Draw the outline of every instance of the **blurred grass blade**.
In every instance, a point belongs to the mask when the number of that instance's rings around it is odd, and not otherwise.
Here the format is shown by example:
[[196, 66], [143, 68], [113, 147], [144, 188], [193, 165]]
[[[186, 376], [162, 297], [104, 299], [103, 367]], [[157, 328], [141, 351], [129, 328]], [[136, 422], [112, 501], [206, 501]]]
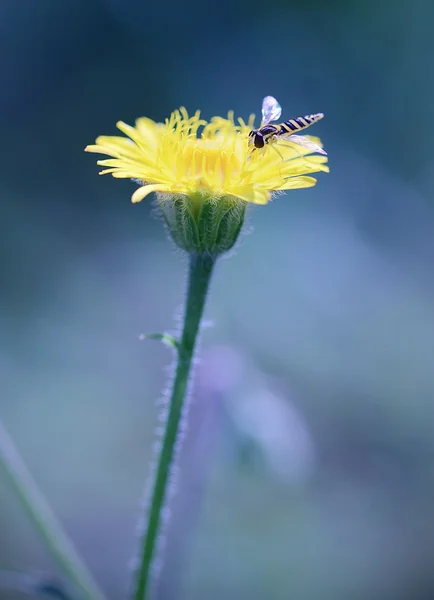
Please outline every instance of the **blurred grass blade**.
[[14, 491], [35, 527], [43, 539], [54, 560], [77, 591], [81, 600], [105, 600], [104, 594], [100, 590], [86, 566], [81, 559], [67, 535], [62, 528], [26, 466], [7, 431], [0, 420], [0, 466]]
[[53, 600], [79, 600], [69, 591], [67, 591], [63, 585], [47, 576], [18, 571], [0, 571], [0, 597], [3, 597], [3, 592], [19, 592], [26, 595]]

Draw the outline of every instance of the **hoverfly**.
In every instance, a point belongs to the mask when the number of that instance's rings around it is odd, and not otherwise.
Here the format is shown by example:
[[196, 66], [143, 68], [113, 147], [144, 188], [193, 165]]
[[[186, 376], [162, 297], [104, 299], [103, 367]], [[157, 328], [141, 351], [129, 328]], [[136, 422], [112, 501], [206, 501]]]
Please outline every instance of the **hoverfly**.
[[280, 124], [272, 125], [271, 122], [279, 119], [281, 115], [282, 109], [280, 105], [274, 97], [270, 96], [266, 96], [263, 100], [262, 107], [262, 120], [260, 128], [250, 131], [249, 136], [249, 145], [253, 146], [253, 149], [261, 149], [267, 144], [279, 140], [284, 140], [308, 148], [309, 150], [323, 154], [327, 154], [321, 147], [304, 136], [294, 134], [294, 132], [308, 127], [323, 118], [323, 113], [312, 114], [288, 120]]

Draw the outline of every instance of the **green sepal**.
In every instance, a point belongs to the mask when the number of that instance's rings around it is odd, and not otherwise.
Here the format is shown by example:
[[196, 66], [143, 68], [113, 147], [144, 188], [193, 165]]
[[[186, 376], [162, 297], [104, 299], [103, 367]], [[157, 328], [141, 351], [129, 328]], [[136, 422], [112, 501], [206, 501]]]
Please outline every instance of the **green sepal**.
[[237, 240], [244, 221], [246, 202], [232, 196], [224, 196], [215, 198], [199, 193], [188, 196], [176, 196], [168, 194], [157, 194], [158, 204], [169, 232], [176, 245], [191, 254], [207, 254], [213, 256], [217, 256], [226, 252], [232, 248]]
[[141, 340], [148, 339], [157, 340], [161, 342], [165, 345], [172, 348], [179, 354], [181, 351], [181, 345], [179, 341], [173, 336], [167, 333], [151, 333], [149, 334], [141, 334], [140, 337]]

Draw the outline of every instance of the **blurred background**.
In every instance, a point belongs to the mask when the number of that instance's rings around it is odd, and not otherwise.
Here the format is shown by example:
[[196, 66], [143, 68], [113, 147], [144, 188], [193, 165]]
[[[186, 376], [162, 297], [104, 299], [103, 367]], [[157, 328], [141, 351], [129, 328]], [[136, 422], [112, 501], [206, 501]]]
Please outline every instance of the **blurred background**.
[[[331, 174], [321, 174], [316, 188], [291, 192], [268, 205], [250, 209], [245, 235], [233, 257], [219, 262], [205, 316], [213, 323], [203, 332], [189, 427], [165, 550], [157, 600], [432, 600], [434, 596], [434, 288], [433, 125], [430, 118], [434, 97], [432, 20], [434, 7], [431, 1], [297, 0], [190, 2], [129, 0], [4, 0], [0, 1], [1, 261], [0, 415], [38, 483], [110, 600], [124, 599], [130, 584], [130, 559], [137, 549], [137, 520], [149, 468], [170, 352], [155, 342], [138, 340], [141, 333], [174, 328], [183, 298], [185, 261], [166, 239], [162, 224], [152, 216], [151, 203], [129, 204], [134, 182], [97, 176], [96, 156], [82, 152], [99, 134], [116, 135], [115, 123], [146, 115], [160, 122], [176, 107], [201, 108], [206, 119], [234, 109], [237, 115], [259, 114], [263, 96], [272, 94], [282, 103], [284, 119], [322, 110], [327, 117], [314, 127], [329, 153]], [[0, 481], [0, 568], [39, 571], [59, 577], [55, 566], [3, 477]], [[25, 595], [3, 589], [0, 599], [21, 600]]]

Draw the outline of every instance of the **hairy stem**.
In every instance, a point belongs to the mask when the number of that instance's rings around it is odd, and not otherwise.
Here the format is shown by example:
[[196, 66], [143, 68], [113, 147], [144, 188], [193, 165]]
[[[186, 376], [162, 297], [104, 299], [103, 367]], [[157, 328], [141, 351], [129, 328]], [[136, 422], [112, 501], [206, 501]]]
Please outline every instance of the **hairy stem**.
[[78, 555], [72, 543], [57, 520], [28, 470], [4, 426], [0, 420], [0, 464], [8, 478], [16, 494], [34, 525], [39, 532], [52, 556], [56, 561], [59, 567], [83, 600], [104, 600], [104, 595], [99, 589], [92, 576]]
[[177, 363], [161, 451], [158, 458], [156, 474], [154, 479], [146, 529], [141, 543], [140, 556], [134, 595], [134, 600], [145, 600], [149, 590], [151, 565], [155, 555], [156, 546], [161, 529], [162, 513], [167, 501], [167, 493], [170, 476], [175, 457], [175, 450], [179, 434], [196, 341], [204, 308], [215, 259], [209, 255], [199, 254], [192, 254], [190, 258], [189, 277], [183, 327], [178, 354]]

